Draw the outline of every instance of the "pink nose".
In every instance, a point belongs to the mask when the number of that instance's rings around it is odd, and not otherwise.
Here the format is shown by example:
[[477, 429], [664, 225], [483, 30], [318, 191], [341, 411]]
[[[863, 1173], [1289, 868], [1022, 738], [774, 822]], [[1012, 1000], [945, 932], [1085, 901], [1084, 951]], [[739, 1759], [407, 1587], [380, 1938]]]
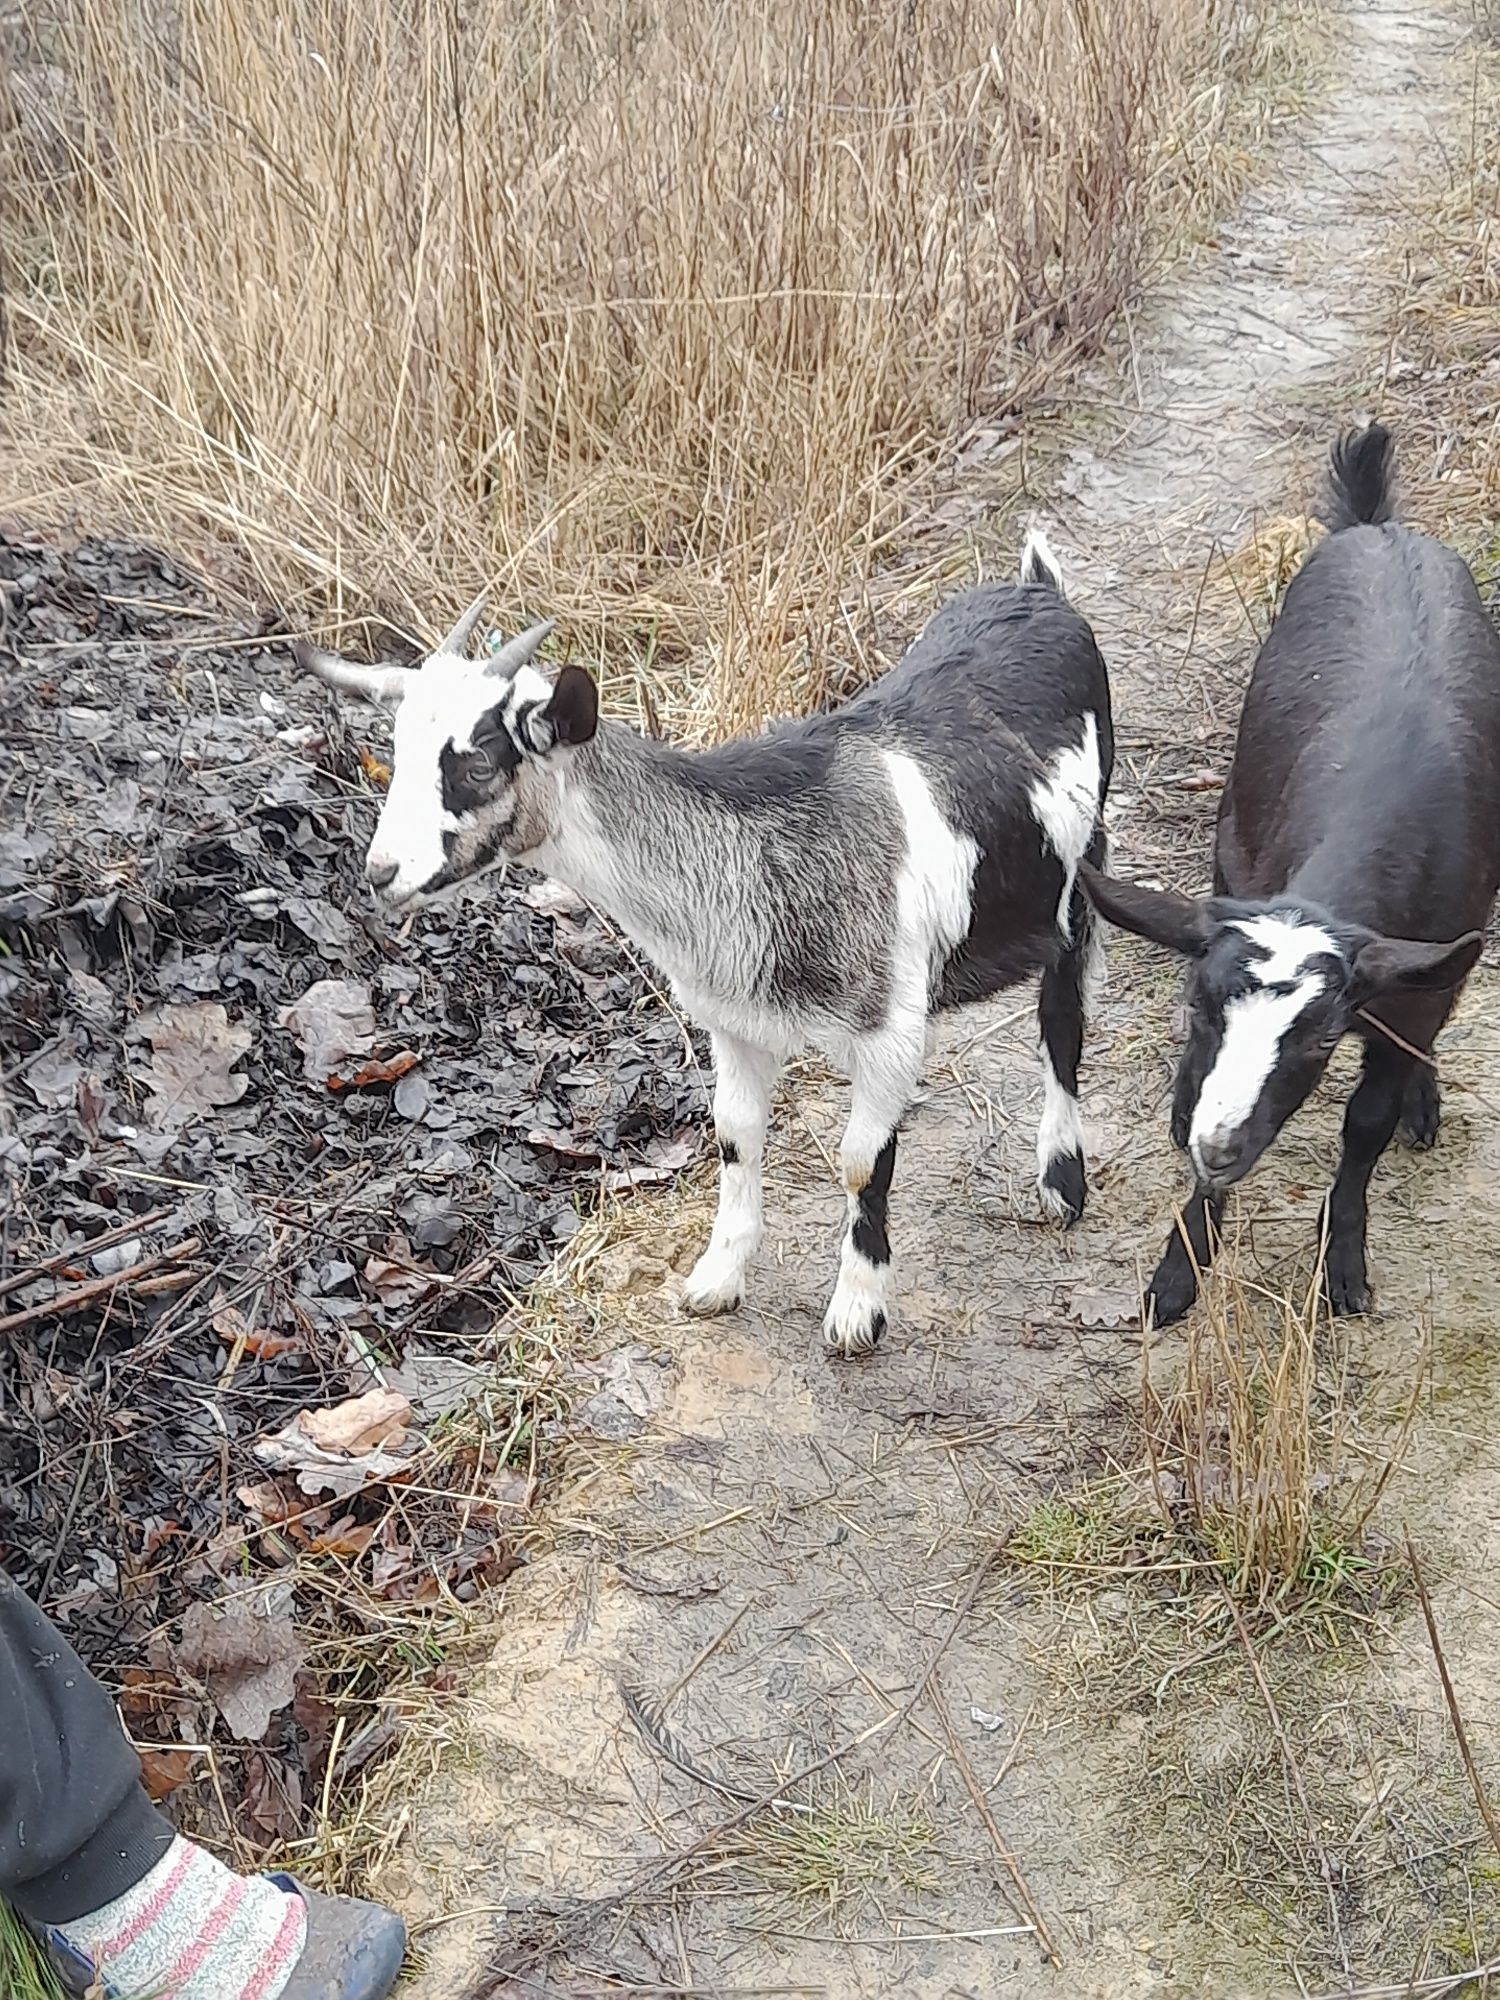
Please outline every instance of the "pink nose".
[[370, 885], [377, 890], [384, 890], [395, 880], [399, 870], [399, 864], [371, 851], [365, 865], [365, 876]]

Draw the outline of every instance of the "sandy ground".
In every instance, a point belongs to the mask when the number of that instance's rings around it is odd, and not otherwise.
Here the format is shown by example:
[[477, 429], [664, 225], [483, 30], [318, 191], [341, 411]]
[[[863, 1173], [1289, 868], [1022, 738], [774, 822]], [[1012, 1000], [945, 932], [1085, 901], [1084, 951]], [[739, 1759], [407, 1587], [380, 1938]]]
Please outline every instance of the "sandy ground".
[[[781, 1111], [769, 1175], [769, 1239], [751, 1308], [707, 1327], [681, 1317], [671, 1295], [707, 1224], [702, 1207], [644, 1209], [595, 1270], [602, 1325], [650, 1351], [617, 1364], [635, 1435], [574, 1450], [547, 1552], [508, 1585], [463, 1745], [417, 1808], [407, 1853], [386, 1882], [421, 1928], [421, 2000], [467, 1991], [496, 1942], [555, 1937], [501, 1992], [976, 1996], [1332, 1993], [1461, 1966], [1496, 1934], [1493, 1878], [1410, 1593], [1267, 1643], [1261, 1688], [1233, 1645], [1195, 1665], [1192, 1623], [1148, 1577], [1056, 1592], [993, 1553], [1001, 1534], [1131, 1451], [1142, 1366], [1136, 1281], [1160, 1248], [1179, 1174], [1166, 1139], [1173, 974], [1133, 945], [1117, 948], [1085, 1080], [1092, 1206], [1066, 1237], [1040, 1222], [1030, 1176], [1038, 1101], [1028, 992], [945, 1024], [902, 1149], [893, 1204], [898, 1310], [884, 1349], [862, 1366], [826, 1361], [818, 1332], [843, 1213], [830, 1170], [842, 1095], [813, 1078]], [[1121, 747], [1112, 814], [1120, 863], [1195, 886], [1206, 877], [1212, 797], [1193, 778], [1221, 769], [1253, 646], [1254, 609], [1206, 571], [1213, 557], [1312, 497], [1326, 441], [1371, 395], [1409, 206], [1444, 176], [1455, 23], [1419, 5], [1354, 7], [1329, 93], [1208, 252], [1155, 310], [1064, 454], [1045, 518], [1111, 666]], [[1492, 970], [1481, 974], [1442, 1047], [1446, 1122], [1434, 1154], [1391, 1153], [1376, 1176], [1370, 1241], [1378, 1312], [1327, 1335], [1319, 1369], [1372, 1440], [1428, 1354], [1425, 1397], [1377, 1522], [1417, 1536], [1477, 1758], [1500, 1786], [1500, 1620], [1487, 1576], [1500, 1562], [1500, 1471], [1491, 1422], [1500, 1059]], [[1239, 1199], [1242, 1263], [1282, 1282], [1306, 1280], [1349, 1061]], [[1047, 1965], [954, 1756], [955, 1737], [1050, 1929], [1062, 1969]], [[791, 1773], [852, 1742], [836, 1762], [678, 1865], [663, 1862]], [[719, 1787], [674, 1768], [626, 1720], [622, 1682], [662, 1709], [675, 1746]], [[1156, 1342], [1151, 1371], [1169, 1376], [1188, 1336], [1176, 1328]]]

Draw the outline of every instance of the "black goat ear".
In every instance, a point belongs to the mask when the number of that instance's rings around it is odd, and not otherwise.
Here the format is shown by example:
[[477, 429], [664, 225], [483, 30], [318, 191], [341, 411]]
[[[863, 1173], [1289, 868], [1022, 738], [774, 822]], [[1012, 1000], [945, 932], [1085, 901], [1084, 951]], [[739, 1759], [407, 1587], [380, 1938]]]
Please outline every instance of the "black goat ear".
[[1401, 992], [1454, 990], [1465, 980], [1480, 956], [1483, 940], [1480, 932], [1470, 932], [1454, 941], [1432, 942], [1372, 936], [1355, 955], [1348, 990], [1351, 1005], [1362, 1006], [1385, 995]]
[[1170, 891], [1159, 891], [1104, 875], [1085, 862], [1079, 865], [1079, 882], [1098, 913], [1115, 926], [1179, 953], [1195, 957], [1203, 951], [1213, 927], [1205, 904], [1193, 898]]
[[598, 721], [598, 693], [592, 676], [581, 666], [569, 663], [561, 669], [543, 714], [557, 745], [576, 746], [589, 742], [596, 733]]

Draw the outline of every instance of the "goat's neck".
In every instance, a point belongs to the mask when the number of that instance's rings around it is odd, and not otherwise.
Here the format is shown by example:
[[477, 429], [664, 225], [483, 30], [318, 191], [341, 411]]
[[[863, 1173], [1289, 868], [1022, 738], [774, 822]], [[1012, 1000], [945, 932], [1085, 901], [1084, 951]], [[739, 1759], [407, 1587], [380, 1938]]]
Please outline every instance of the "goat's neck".
[[681, 783], [679, 772], [694, 754], [648, 739], [619, 724], [603, 723], [590, 743], [573, 753], [561, 775], [555, 834], [527, 859], [560, 879], [612, 918], [675, 979], [713, 978], [715, 920], [739, 915], [744, 847], [738, 832], [739, 813]]

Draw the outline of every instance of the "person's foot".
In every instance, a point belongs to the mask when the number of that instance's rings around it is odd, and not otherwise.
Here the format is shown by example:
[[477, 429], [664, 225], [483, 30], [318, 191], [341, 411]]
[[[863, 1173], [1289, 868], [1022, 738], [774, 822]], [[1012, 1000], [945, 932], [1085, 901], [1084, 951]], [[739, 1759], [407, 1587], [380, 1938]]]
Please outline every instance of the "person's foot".
[[179, 1837], [143, 1880], [99, 1911], [39, 1933], [66, 1987], [74, 1995], [123, 2000], [148, 1993], [155, 2000], [385, 2000], [399, 1975], [406, 1942], [403, 1920], [377, 1904], [310, 1891], [287, 1875], [240, 1877], [195, 1844]]
[[305, 1948], [279, 2000], [384, 2000], [396, 1983], [404, 1957], [406, 1937], [403, 1919], [380, 1905], [356, 1898], [327, 1896], [292, 1883], [291, 1877], [273, 1878], [300, 1890], [309, 1910]]

